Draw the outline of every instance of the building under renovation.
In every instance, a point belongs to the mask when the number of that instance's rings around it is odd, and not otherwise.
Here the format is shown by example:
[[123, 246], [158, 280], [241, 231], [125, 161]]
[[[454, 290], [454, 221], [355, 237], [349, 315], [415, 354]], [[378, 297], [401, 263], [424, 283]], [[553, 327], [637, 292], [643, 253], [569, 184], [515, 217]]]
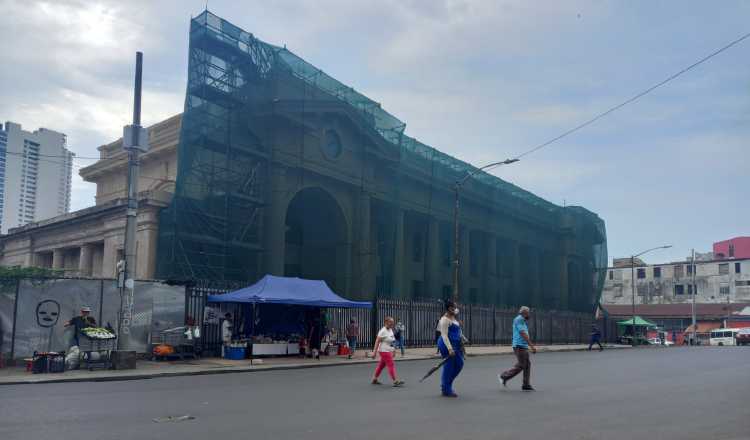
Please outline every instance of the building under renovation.
[[[449, 297], [452, 284], [454, 183], [476, 168], [405, 135], [405, 124], [384, 110], [381, 105], [336, 80], [283, 47], [268, 44], [207, 11], [191, 20], [187, 92], [183, 114], [154, 125], [149, 133], [152, 150], [142, 156], [139, 186], [141, 205], [137, 240], [139, 277], [178, 280], [219, 280], [256, 281], [266, 273], [325, 280], [336, 293], [351, 299]], [[468, 180], [461, 190], [460, 233], [460, 300], [507, 306], [526, 304], [546, 309], [590, 311], [599, 297], [606, 272], [607, 255], [604, 223], [597, 215], [580, 207], [560, 207], [482, 171]], [[2, 238], [4, 264], [36, 265], [41, 261], [77, 275], [112, 277], [115, 263], [122, 255], [127, 160], [119, 141], [100, 147], [102, 160], [80, 171], [85, 180], [97, 183], [97, 206], [63, 217], [21, 227]]]
[[[256, 280], [265, 273], [326, 280], [333, 290], [356, 300], [379, 296], [406, 297], [447, 297], [451, 289], [453, 184], [474, 168], [404, 134], [405, 124], [367, 97], [331, 77], [283, 47], [274, 46], [206, 11], [191, 21], [188, 82], [178, 150], [178, 169], [174, 198], [161, 213], [156, 274], [158, 278]], [[550, 308], [588, 310], [598, 296], [607, 260], [604, 224], [596, 215], [580, 207], [560, 207], [488, 174], [479, 173], [462, 190], [460, 241], [462, 299], [489, 304], [528, 304]]]

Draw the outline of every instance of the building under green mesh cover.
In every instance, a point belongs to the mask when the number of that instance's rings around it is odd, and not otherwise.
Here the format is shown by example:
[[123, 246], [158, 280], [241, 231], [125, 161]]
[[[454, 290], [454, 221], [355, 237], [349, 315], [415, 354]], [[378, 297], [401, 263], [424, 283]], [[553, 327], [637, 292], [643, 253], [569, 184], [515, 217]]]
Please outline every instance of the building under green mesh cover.
[[[404, 134], [405, 124], [367, 97], [331, 77], [286, 49], [263, 42], [249, 33], [206, 11], [191, 21], [188, 82], [178, 150], [178, 173], [174, 198], [160, 219], [157, 272], [159, 278], [256, 281], [265, 273], [325, 280], [338, 293], [352, 299], [448, 297], [451, 292], [453, 248], [453, 183], [475, 168]], [[605, 226], [597, 215], [581, 207], [560, 207], [487, 173], [479, 173], [464, 185], [461, 195], [461, 300], [484, 304], [511, 305], [526, 304], [542, 308], [589, 311], [599, 296], [607, 261]]]

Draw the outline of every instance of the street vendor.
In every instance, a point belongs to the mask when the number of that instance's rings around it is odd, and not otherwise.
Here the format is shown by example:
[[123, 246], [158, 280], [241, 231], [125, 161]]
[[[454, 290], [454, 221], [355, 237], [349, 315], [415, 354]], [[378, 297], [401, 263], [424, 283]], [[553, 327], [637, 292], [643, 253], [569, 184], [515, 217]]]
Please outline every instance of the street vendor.
[[222, 331], [222, 340], [223, 344], [222, 349], [222, 356], [225, 356], [226, 348], [231, 344], [233, 336], [233, 327], [232, 316], [230, 313], [226, 313], [221, 327]]
[[71, 346], [79, 346], [80, 342], [79, 338], [82, 329], [96, 326], [96, 320], [90, 315], [91, 311], [91, 308], [87, 306], [83, 306], [80, 310], [80, 316], [74, 317], [65, 323], [65, 327], [73, 326], [75, 328], [73, 341]]

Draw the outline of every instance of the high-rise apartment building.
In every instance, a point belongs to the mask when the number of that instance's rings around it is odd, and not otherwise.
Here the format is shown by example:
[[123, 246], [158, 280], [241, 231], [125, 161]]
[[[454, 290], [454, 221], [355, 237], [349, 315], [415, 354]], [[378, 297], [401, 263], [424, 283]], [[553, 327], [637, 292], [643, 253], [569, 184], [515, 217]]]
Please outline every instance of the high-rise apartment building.
[[43, 128], [32, 132], [24, 131], [20, 125], [12, 122], [6, 122], [4, 127], [0, 124], [0, 233], [7, 233], [10, 228], [53, 217], [69, 212], [70, 205], [73, 153], [67, 149], [65, 134]]

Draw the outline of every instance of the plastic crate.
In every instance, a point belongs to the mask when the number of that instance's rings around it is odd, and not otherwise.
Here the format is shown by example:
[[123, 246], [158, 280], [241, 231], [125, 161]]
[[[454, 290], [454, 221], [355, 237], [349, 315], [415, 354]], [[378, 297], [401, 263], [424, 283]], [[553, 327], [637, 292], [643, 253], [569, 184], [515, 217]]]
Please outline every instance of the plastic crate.
[[241, 360], [245, 358], [246, 348], [244, 347], [224, 347], [224, 358], [232, 360]]

